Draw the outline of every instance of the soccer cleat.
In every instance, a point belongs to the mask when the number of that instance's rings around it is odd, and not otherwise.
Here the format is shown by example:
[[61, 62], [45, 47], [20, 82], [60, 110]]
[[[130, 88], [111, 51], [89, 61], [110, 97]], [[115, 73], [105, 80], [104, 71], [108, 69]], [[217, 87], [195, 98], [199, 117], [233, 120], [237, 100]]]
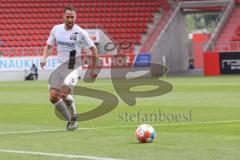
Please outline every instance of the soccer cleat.
[[67, 123], [66, 130], [68, 130], [72, 131], [77, 129], [77, 115], [71, 117], [71, 121]]

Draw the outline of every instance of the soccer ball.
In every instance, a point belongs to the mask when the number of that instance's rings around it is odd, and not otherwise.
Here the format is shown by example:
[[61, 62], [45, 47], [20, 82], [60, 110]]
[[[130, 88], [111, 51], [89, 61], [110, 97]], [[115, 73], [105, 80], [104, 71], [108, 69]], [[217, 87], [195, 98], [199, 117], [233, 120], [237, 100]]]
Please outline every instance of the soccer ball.
[[154, 129], [151, 125], [147, 124], [143, 124], [141, 125], [136, 129], [135, 133], [137, 140], [141, 143], [151, 143], [156, 137], [156, 133]]

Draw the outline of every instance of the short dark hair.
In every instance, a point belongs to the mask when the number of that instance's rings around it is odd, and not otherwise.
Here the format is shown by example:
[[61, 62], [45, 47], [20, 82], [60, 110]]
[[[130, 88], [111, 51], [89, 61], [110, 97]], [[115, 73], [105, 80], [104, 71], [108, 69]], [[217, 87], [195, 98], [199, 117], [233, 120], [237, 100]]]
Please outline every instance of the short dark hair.
[[65, 14], [67, 10], [73, 11], [76, 12], [76, 9], [72, 6], [66, 6], [64, 9], [64, 14]]

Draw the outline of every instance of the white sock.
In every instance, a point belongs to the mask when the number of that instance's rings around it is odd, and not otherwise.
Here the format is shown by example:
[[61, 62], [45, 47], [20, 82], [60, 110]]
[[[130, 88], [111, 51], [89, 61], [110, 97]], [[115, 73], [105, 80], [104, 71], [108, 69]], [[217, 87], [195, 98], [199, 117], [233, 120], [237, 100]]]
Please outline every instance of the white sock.
[[71, 115], [73, 116], [77, 114], [76, 109], [76, 108], [73, 97], [71, 96], [73, 95], [67, 95], [63, 100], [66, 104], [68, 108]]
[[61, 98], [59, 101], [54, 104], [54, 105], [56, 109], [67, 121], [71, 121], [71, 114], [69, 112], [65, 103]]

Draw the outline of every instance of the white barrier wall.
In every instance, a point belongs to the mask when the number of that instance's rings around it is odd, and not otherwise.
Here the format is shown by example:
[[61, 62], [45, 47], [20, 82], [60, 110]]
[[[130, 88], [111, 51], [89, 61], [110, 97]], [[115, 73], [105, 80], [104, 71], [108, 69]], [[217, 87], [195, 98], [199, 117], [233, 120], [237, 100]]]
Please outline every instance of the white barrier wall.
[[[34, 57], [29, 56], [27, 57], [0, 57], [0, 81], [11, 81], [24, 80], [26, 76], [30, 73], [30, 71], [32, 64], [34, 64], [38, 67], [39, 73], [39, 78], [40, 80], [44, 80], [48, 79], [50, 75], [52, 70], [56, 68], [57, 57], [55, 56], [49, 56], [47, 65], [46, 66], [44, 71], [40, 67], [40, 63], [41, 57], [39, 56]], [[100, 55], [99, 58], [102, 62], [102, 67], [101, 71], [99, 75], [99, 78], [107, 78], [111, 77], [111, 68], [115, 68], [117, 71], [114, 77], [118, 77], [118, 75], [122, 75], [122, 71], [124, 71], [126, 67], [133, 66], [139, 67], [139, 66], [143, 67], [142, 64], [146, 65], [150, 63], [150, 56], [149, 54], [143, 55], [145, 54], [137, 55], [132, 54], [128, 55], [122, 56], [118, 56], [113, 59], [111, 55]], [[89, 63], [85, 63], [87, 59], [83, 58], [82, 61], [85, 65]], [[84, 65], [84, 69], [88, 66]], [[84, 71], [81, 73], [84, 74]], [[83, 75], [79, 75], [82, 76], [83, 78]]]
[[47, 79], [47, 78], [50, 74], [51, 71], [55, 68], [56, 64], [56, 57], [54, 56], [49, 56], [47, 66], [46, 64], [46, 69], [45, 71], [41, 71], [39, 63], [40, 64], [41, 57], [32, 57], [28, 56], [30, 57], [0, 57], [0, 81], [9, 81], [24, 80], [26, 76], [30, 73], [30, 70], [32, 66], [32, 64], [34, 64], [38, 67], [39, 71], [39, 79]]
[[[26, 70], [27, 71], [1, 71], [0, 73], [1, 77], [0, 75], [0, 81], [21, 81], [25, 79], [25, 78], [30, 72]], [[51, 72], [52, 71], [48, 70], [46, 71], [39, 71], [39, 80], [46, 80], [48, 79]]]

